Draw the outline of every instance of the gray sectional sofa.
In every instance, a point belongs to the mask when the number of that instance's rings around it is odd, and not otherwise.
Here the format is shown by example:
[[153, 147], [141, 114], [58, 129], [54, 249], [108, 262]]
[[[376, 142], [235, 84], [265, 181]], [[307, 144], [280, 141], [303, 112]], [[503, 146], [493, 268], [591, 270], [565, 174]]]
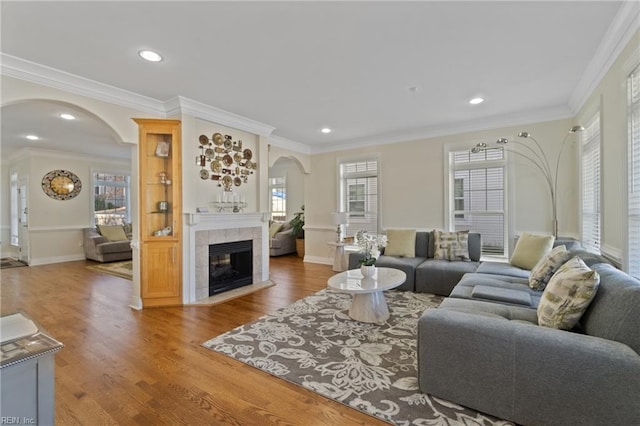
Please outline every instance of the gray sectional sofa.
[[505, 264], [483, 263], [476, 272], [464, 275], [439, 308], [426, 310], [418, 324], [418, 365], [420, 389], [424, 392], [522, 425], [640, 425], [640, 282], [608, 264], [598, 262], [598, 256], [582, 253], [587, 262], [600, 276], [599, 288], [575, 331], [566, 331], [538, 326], [536, 309], [542, 293], [528, 287], [528, 271]]
[[[416, 233], [415, 250], [415, 257], [388, 256], [383, 254], [376, 260], [376, 266], [395, 268], [401, 270], [406, 273], [407, 279], [397, 290], [424, 292], [448, 296], [459, 281], [466, 273], [475, 272], [480, 265], [481, 247], [481, 235], [477, 233], [469, 233], [468, 237], [469, 255], [470, 261], [451, 261], [434, 259], [434, 236], [432, 231], [420, 231]], [[360, 260], [364, 257], [361, 253], [351, 253], [349, 257], [349, 269], [358, 269]]]

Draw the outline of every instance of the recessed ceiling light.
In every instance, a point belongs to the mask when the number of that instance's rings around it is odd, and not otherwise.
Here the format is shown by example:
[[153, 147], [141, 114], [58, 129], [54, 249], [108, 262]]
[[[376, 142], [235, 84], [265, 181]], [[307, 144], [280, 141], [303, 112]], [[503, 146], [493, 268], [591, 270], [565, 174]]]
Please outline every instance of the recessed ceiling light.
[[66, 113], [63, 113], [58, 116], [61, 118], [67, 120], [75, 120], [76, 118], [76, 117], [70, 114]]
[[27, 135], [26, 137], [27, 139], [35, 141], [35, 140], [39, 140], [39, 137], [35, 135]]
[[467, 102], [472, 105], [476, 105], [484, 102], [485, 100], [484, 98], [480, 97], [476, 97], [471, 99]]
[[139, 52], [140, 57], [150, 62], [159, 62], [163, 59], [161, 55], [156, 52], [149, 50], [143, 50]]
[[332, 129], [328, 128], [329, 127], [325, 127], [321, 129], [321, 132], [326, 134], [331, 133]]

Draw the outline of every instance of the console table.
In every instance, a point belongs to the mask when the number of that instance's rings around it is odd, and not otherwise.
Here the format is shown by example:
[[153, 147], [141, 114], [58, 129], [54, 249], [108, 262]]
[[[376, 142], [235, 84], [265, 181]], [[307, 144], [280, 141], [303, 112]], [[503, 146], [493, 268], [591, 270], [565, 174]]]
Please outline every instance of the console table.
[[0, 382], [2, 386], [0, 392], [0, 401], [3, 423], [53, 425], [55, 421], [54, 412], [54, 355], [64, 345], [38, 329], [34, 322], [22, 313], [14, 313], [0, 318], [0, 325], [2, 340], [0, 344]]

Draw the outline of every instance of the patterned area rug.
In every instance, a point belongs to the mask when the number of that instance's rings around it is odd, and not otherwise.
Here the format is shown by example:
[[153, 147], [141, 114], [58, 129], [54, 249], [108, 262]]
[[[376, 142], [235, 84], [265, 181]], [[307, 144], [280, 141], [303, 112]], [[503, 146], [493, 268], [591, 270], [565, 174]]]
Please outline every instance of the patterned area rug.
[[87, 268], [95, 271], [104, 273], [127, 279], [132, 280], [133, 271], [132, 270], [133, 268], [132, 261], [128, 261], [114, 262], [108, 263], [104, 263], [93, 265], [87, 266]]
[[0, 258], [0, 269], [3, 269], [19, 267], [28, 266], [25, 262], [18, 260], [14, 258], [6, 257], [8, 258]]
[[429, 294], [393, 291], [385, 292], [391, 316], [385, 324], [367, 324], [351, 320], [347, 315], [351, 296], [323, 290], [287, 307], [207, 341], [203, 346], [301, 386], [387, 422], [398, 425], [508, 425], [512, 424], [420, 392], [417, 383], [416, 337], [417, 321], [426, 308], [438, 306], [443, 298]]

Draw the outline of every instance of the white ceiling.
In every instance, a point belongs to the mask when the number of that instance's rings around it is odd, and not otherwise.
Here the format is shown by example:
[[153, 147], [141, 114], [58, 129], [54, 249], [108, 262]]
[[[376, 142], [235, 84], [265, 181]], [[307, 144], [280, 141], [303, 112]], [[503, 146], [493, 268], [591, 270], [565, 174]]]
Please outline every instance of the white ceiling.
[[[572, 115], [583, 94], [585, 74], [602, 55], [602, 44], [623, 2], [610, 1], [384, 2], [210, 2], [95, 2], [5, 2], [1, 3], [1, 53], [124, 89], [162, 102], [180, 96], [276, 127], [272, 135], [310, 146], [315, 151], [382, 140], [394, 141], [414, 135], [449, 132], [505, 122], [560, 118]], [[2, 107], [2, 156], [17, 143], [24, 145], [24, 132], [58, 132], [50, 138], [86, 143], [92, 131], [85, 129], [76, 134], [67, 125], [82, 126], [81, 119], [74, 123], [45, 122], [38, 114], [52, 114], [52, 105], [34, 104], [35, 109], [13, 105]], [[145, 47], [159, 51], [165, 59], [156, 65], [142, 61], [136, 54]], [[486, 98], [486, 103], [471, 107], [467, 101], [478, 94]], [[329, 135], [319, 133], [323, 125], [334, 129]], [[106, 128], [96, 138], [112, 137]]]

